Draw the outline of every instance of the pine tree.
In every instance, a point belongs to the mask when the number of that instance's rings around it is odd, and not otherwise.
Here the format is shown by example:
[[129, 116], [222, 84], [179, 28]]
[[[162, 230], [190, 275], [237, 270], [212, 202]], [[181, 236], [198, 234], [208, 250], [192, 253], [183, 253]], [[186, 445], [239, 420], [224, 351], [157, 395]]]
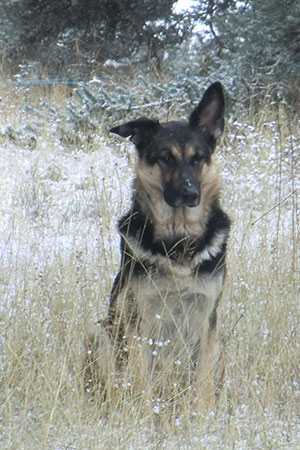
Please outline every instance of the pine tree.
[[[150, 57], [159, 58], [158, 54], [160, 41], [171, 40], [176, 36], [176, 27], [170, 27], [170, 19], [172, 12], [173, 0], [161, 0], [157, 2], [149, 0], [21, 0], [17, 2], [10, 0], [5, 0], [0, 6], [0, 21], [5, 27], [5, 35], [1, 36], [0, 31], [0, 42], [11, 63], [37, 60], [41, 62], [44, 70], [53, 74], [60, 72], [62, 68], [67, 71], [67, 66], [72, 66], [70, 70], [77, 73], [93, 64], [101, 64], [108, 59], [117, 59], [131, 56], [142, 48], [146, 49], [144, 53]], [[15, 37], [10, 40], [10, 34]]]
[[220, 65], [221, 69], [232, 79], [234, 84], [238, 83], [244, 85], [250, 95], [257, 94], [267, 89], [280, 97], [295, 93], [300, 86], [300, 5], [298, 0], [243, 0], [245, 1], [208, 2], [215, 5], [211, 10], [210, 25], [217, 50], [215, 61], [216, 66]]

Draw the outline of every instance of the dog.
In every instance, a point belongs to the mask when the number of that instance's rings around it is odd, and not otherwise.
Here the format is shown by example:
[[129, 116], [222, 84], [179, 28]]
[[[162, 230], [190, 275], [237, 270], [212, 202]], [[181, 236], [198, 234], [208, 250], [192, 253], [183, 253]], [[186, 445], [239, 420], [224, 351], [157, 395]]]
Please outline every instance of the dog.
[[86, 387], [95, 382], [105, 390], [112, 374], [134, 380], [141, 390], [152, 385], [152, 391], [165, 398], [175, 398], [178, 394], [189, 390], [209, 409], [214, 407], [216, 390], [215, 375], [218, 370], [218, 358], [217, 309], [222, 293], [226, 272], [225, 260], [231, 220], [222, 209], [219, 201], [220, 185], [218, 173], [212, 158], [217, 142], [223, 132], [225, 103], [222, 84], [216, 81], [206, 91], [187, 121], [173, 121], [164, 123], [143, 117], [115, 127], [109, 131], [133, 142], [137, 151], [136, 175], [131, 206], [128, 212], [119, 222], [119, 231], [121, 238], [121, 265], [113, 285], [107, 317], [92, 328], [88, 338], [88, 358], [86, 362]]

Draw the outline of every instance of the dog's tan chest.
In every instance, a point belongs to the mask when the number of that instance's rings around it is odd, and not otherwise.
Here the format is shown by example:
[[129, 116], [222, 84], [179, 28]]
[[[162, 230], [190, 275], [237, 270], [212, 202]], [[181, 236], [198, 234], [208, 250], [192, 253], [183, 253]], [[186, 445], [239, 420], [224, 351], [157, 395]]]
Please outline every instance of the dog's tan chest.
[[140, 319], [141, 327], [139, 331], [143, 338], [156, 339], [171, 339], [172, 335], [176, 336], [176, 340], [184, 337], [184, 341], [192, 341], [199, 340], [202, 328], [208, 326], [208, 320], [215, 306], [216, 301], [221, 292], [222, 286], [222, 276], [206, 277], [197, 277], [173, 271], [172, 273], [158, 274], [152, 274], [131, 280], [130, 287], [136, 302]]

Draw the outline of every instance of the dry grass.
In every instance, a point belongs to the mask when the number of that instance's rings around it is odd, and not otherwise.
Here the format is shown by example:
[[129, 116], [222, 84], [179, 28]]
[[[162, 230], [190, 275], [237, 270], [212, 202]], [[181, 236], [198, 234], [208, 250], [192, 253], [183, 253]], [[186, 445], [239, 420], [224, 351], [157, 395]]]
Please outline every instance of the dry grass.
[[[131, 171], [127, 167], [127, 156], [122, 147], [112, 150], [113, 143], [106, 135], [93, 140], [94, 148], [71, 150], [62, 146], [47, 125], [33, 148], [16, 142], [3, 131], [8, 124], [14, 127], [31, 121], [31, 117], [24, 111], [24, 100], [10, 87], [1, 91], [0, 145], [5, 168], [0, 191], [2, 199], [0, 203], [2, 226], [0, 284], [1, 296], [0, 323], [1, 327], [0, 434], [3, 448], [15, 449], [204, 448], [214, 449], [282, 448], [297, 448], [299, 440], [299, 251], [299, 124], [295, 118], [291, 123], [283, 107], [272, 108], [267, 103], [257, 118], [251, 115], [242, 123], [230, 121], [217, 160], [223, 172], [224, 202], [234, 221], [228, 258], [229, 273], [219, 315], [222, 335], [225, 341], [226, 376], [217, 411], [205, 417], [187, 401], [182, 402], [180, 412], [174, 415], [157, 399], [146, 399], [141, 395], [134, 399], [129, 385], [120, 386], [110, 404], [99, 405], [82, 391], [82, 343], [86, 327], [105, 313], [110, 287], [118, 265], [118, 240], [114, 225], [129, 196], [128, 185]], [[49, 97], [59, 108], [64, 106], [66, 97], [55, 91]], [[37, 94], [28, 90], [28, 95], [38, 103]]]

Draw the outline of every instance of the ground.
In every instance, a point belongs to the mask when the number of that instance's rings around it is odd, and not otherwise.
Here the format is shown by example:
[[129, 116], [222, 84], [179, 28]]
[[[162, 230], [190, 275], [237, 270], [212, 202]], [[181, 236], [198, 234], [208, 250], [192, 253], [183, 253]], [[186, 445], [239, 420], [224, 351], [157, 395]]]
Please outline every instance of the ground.
[[[215, 157], [222, 175], [223, 189], [222, 204], [233, 220], [228, 257], [228, 275], [219, 314], [227, 371], [217, 410], [206, 416], [185, 402], [175, 414], [167, 410], [162, 399], [144, 400], [142, 394], [134, 400], [128, 385], [119, 386], [120, 394], [111, 405], [95, 403], [82, 389], [82, 343], [87, 326], [105, 315], [110, 289], [119, 264], [119, 240], [116, 229], [117, 219], [128, 207], [134, 163], [134, 150], [129, 142], [121, 142], [107, 133], [107, 128], [113, 124], [113, 118], [89, 132], [89, 139], [68, 142], [62, 138], [60, 116], [54, 112], [66, 109], [70, 93], [54, 88], [50, 93], [36, 86], [21, 88], [9, 83], [2, 83], [0, 95], [0, 150], [1, 154], [0, 217], [1, 228], [0, 245], [1, 266], [0, 271], [1, 372], [0, 433], [3, 448], [12, 449], [139, 449], [167, 448], [182, 449], [296, 449], [300, 441], [299, 398], [299, 192], [300, 146], [299, 119], [290, 117], [284, 105], [265, 104], [259, 111], [249, 111], [240, 119], [227, 117], [225, 132]], [[45, 101], [54, 106], [53, 115], [44, 107]]]

